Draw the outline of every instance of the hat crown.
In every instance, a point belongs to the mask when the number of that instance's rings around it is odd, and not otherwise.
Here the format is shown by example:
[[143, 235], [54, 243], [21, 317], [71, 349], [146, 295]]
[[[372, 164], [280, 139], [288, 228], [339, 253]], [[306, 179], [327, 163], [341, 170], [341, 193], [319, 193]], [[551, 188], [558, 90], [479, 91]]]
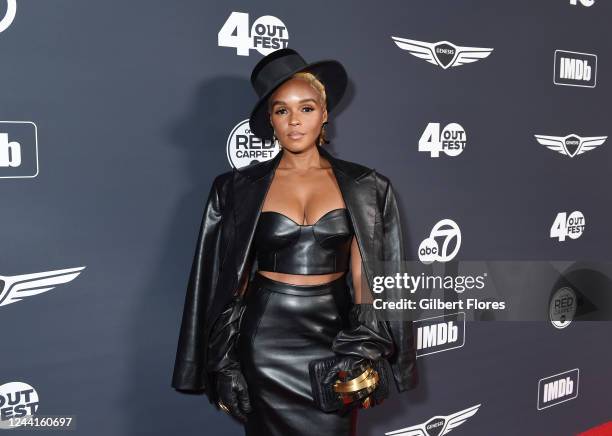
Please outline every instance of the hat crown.
[[251, 83], [258, 96], [260, 97], [267, 92], [281, 81], [286, 79], [288, 75], [292, 74], [297, 70], [304, 68], [309, 64], [294, 50], [289, 48], [285, 48], [273, 52], [259, 61], [259, 63], [255, 66], [251, 75]]
[[273, 139], [273, 131], [270, 121], [270, 116], [266, 103], [274, 91], [297, 72], [304, 71], [310, 71], [325, 86], [327, 110], [331, 111], [340, 100], [346, 88], [348, 79], [345, 69], [340, 62], [331, 59], [308, 63], [294, 50], [289, 48], [283, 48], [267, 55], [256, 64], [251, 74], [251, 83], [259, 98], [252, 110], [249, 120], [251, 131], [261, 139]]

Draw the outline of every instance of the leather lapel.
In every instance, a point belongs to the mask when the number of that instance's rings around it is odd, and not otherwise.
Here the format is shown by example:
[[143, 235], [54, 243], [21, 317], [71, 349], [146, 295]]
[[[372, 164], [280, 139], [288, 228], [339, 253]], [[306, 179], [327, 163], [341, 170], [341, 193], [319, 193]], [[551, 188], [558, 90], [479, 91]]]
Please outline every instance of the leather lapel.
[[236, 246], [234, 252], [241, 255], [236, 264], [236, 283], [238, 283], [243, 272], [259, 217], [265, 198], [271, 184], [274, 173], [279, 163], [283, 153], [282, 149], [273, 159], [259, 163], [251, 168], [235, 171], [234, 185], [234, 215], [236, 232], [235, 236]]
[[350, 214], [363, 262], [367, 265], [370, 260], [368, 253], [374, 253], [374, 233], [376, 217], [376, 188], [374, 178], [374, 170], [366, 167], [341, 160], [334, 157], [325, 148], [319, 147], [319, 153], [330, 161], [343, 198]]
[[[344, 201], [349, 212], [359, 245], [363, 261], [367, 263], [370, 259], [367, 253], [373, 253], [374, 246], [373, 242], [376, 217], [376, 188], [373, 170], [364, 166], [341, 160], [334, 157], [323, 147], [317, 146], [319, 153], [329, 161], [331, 165]], [[235, 240], [236, 244], [234, 253], [239, 254], [240, 258], [236, 258], [236, 283], [238, 283], [243, 272], [264, 201], [283, 153], [283, 149], [272, 159], [243, 170], [236, 171], [234, 181], [234, 217], [236, 225]]]

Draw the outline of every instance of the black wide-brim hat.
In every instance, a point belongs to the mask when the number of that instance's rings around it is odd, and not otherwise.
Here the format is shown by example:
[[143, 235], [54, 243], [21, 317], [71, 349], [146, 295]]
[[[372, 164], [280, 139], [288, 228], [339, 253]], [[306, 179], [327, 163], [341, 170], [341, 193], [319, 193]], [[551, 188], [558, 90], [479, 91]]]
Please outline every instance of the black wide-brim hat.
[[273, 129], [270, 123], [267, 105], [268, 98], [280, 85], [289, 79], [297, 72], [306, 71], [313, 73], [325, 86], [328, 113], [337, 105], [346, 90], [348, 79], [346, 71], [340, 62], [333, 60], [323, 60], [311, 63], [307, 63], [294, 49], [284, 48], [271, 53], [259, 61], [254, 68], [251, 75], [251, 83], [259, 98], [251, 113], [249, 122], [252, 133], [262, 139], [273, 139]]

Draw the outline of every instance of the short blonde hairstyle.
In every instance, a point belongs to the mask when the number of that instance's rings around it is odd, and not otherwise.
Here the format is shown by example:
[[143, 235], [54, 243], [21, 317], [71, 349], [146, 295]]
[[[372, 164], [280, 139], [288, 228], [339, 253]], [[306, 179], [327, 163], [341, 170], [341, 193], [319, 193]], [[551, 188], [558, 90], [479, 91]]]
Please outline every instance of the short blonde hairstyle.
[[[327, 98], [326, 94], [325, 87], [321, 81], [312, 73], [307, 71], [302, 71], [296, 73], [292, 75], [290, 79], [297, 78], [303, 79], [307, 81], [319, 94], [320, 98], [320, 102], [323, 108], [327, 109]], [[317, 144], [320, 145], [329, 143], [326, 133], [326, 122], [322, 127], [321, 131], [317, 139]]]

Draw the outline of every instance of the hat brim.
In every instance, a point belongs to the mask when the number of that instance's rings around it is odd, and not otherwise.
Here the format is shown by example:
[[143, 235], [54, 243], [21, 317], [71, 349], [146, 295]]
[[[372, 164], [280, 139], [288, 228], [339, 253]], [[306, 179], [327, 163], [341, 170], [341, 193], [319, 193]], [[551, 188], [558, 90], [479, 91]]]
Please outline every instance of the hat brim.
[[291, 78], [293, 74], [303, 71], [307, 71], [312, 73], [322, 82], [325, 87], [327, 102], [327, 109], [329, 113], [340, 101], [346, 90], [348, 79], [346, 71], [340, 62], [333, 60], [321, 60], [323, 61], [314, 62], [290, 72], [276, 82], [269, 91], [262, 95], [252, 110], [249, 121], [251, 132], [261, 139], [273, 139], [273, 129], [270, 123], [267, 108], [267, 101], [270, 96], [278, 87]]

